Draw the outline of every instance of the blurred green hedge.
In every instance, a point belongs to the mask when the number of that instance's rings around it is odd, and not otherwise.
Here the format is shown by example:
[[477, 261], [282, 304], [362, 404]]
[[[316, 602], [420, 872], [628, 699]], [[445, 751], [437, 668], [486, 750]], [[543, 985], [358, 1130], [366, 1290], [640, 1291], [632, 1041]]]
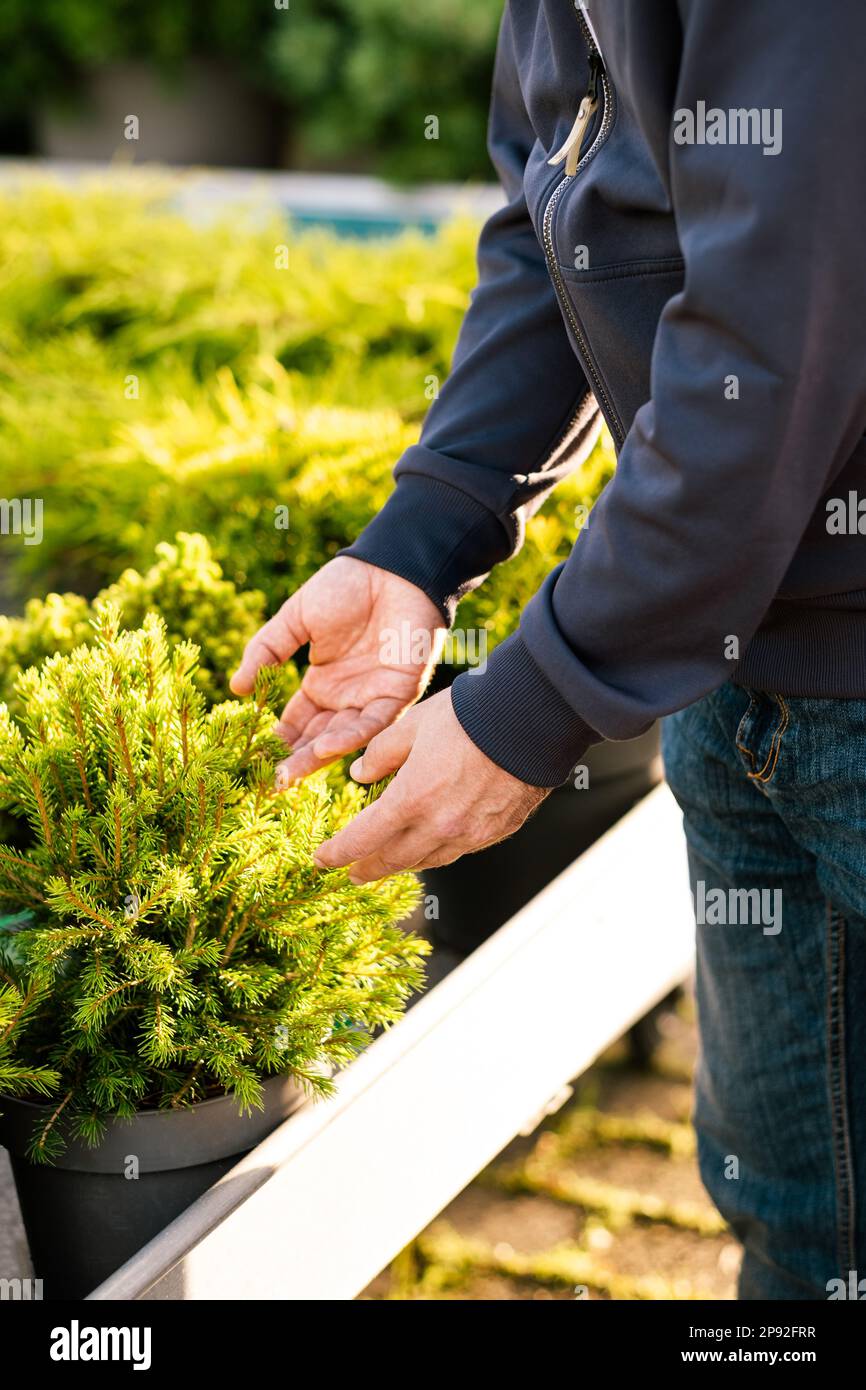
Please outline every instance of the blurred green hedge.
[[[396, 0], [291, 0], [292, 21], [274, 26], [267, 43], [267, 60], [275, 91], [290, 99], [302, 161], [345, 167], [346, 161], [361, 161], [383, 175], [410, 182], [428, 179], [491, 179], [493, 175], [486, 153], [486, 129], [495, 40], [504, 0], [438, 0], [432, 5], [415, 5]], [[426, 123], [431, 116], [438, 119], [437, 138], [428, 138]]]
[[[230, 656], [261, 617], [360, 531], [389, 494], [394, 462], [417, 436], [433, 379], [442, 381], [473, 280], [476, 227], [456, 222], [432, 238], [410, 233], [385, 243], [353, 243], [310, 232], [295, 235], [280, 222], [244, 226], [237, 215], [205, 228], [192, 226], [168, 208], [169, 182], [73, 193], [48, 184], [0, 196], [0, 495], [44, 499], [44, 538], [38, 546], [3, 537], [18, 602], [53, 592], [83, 596], [33, 608], [23, 622], [0, 629], [0, 672], [22, 665], [69, 630], [78, 641], [88, 601], [127, 568], [121, 605], [138, 623], [146, 602], [166, 615], [170, 632], [204, 643], [213, 688], [218, 687]], [[613, 451], [603, 442], [580, 473], [560, 486], [527, 527], [524, 549], [460, 605], [459, 627], [487, 627], [492, 643], [506, 635], [548, 570], [568, 554], [583, 515], [613, 471]], [[289, 269], [278, 269], [274, 248], [289, 245]]]

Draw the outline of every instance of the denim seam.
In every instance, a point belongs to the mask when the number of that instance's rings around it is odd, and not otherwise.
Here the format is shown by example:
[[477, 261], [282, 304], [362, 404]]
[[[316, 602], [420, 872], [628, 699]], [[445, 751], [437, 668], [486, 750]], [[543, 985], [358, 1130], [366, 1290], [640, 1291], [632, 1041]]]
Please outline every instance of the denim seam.
[[855, 1266], [853, 1165], [848, 1106], [845, 1038], [845, 920], [827, 899], [827, 1060], [831, 1107], [837, 1217], [837, 1247], [838, 1275], [845, 1278]]
[[748, 758], [753, 768], [755, 765], [755, 757], [751, 750], [741, 741], [744, 737], [744, 727], [756, 705], [756, 700], [754, 694], [750, 693], [748, 706], [741, 719], [735, 735], [735, 741], [737, 749]]
[[749, 778], [763, 785], [768, 784], [772, 779], [777, 769], [782, 740], [790, 722], [790, 710], [782, 695], [772, 695], [781, 709], [781, 719], [772, 736], [767, 758], [761, 771], [748, 773]]

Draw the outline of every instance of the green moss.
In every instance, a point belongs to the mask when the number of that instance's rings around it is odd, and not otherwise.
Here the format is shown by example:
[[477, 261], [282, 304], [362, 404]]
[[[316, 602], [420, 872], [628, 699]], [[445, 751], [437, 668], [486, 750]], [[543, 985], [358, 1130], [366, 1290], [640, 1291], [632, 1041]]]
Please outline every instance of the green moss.
[[709, 1206], [688, 1202], [669, 1202], [653, 1194], [647, 1194], [582, 1176], [571, 1168], [550, 1161], [534, 1158], [523, 1164], [497, 1172], [495, 1176], [496, 1185], [507, 1192], [540, 1194], [602, 1216], [610, 1226], [620, 1229], [635, 1222], [659, 1223], [708, 1236], [720, 1234], [727, 1229], [723, 1218]]
[[600, 1111], [591, 1106], [578, 1106], [568, 1110], [557, 1127], [556, 1148], [563, 1155], [601, 1146], [622, 1145], [645, 1147], [673, 1157], [692, 1157], [696, 1148], [694, 1130], [690, 1123], [677, 1123], [664, 1120], [649, 1110], [644, 1111], [637, 1115], [617, 1115]]
[[576, 1291], [590, 1289], [605, 1297], [618, 1300], [692, 1300], [706, 1297], [687, 1280], [670, 1281], [659, 1276], [628, 1277], [607, 1269], [596, 1256], [572, 1242], [563, 1242], [544, 1252], [527, 1254], [502, 1244], [491, 1245], [481, 1240], [465, 1238], [444, 1222], [438, 1222], [418, 1239], [419, 1254], [425, 1265], [420, 1290], [438, 1291], [457, 1280], [466, 1280], [479, 1273], [499, 1274], [511, 1279], [531, 1280], [539, 1284]]

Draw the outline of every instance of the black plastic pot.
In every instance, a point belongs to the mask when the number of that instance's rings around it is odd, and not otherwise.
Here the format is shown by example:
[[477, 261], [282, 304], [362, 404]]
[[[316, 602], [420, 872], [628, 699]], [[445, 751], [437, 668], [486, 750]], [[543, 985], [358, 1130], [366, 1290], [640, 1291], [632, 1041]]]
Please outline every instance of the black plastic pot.
[[510, 839], [442, 868], [423, 872], [425, 891], [438, 899], [438, 918], [418, 922], [418, 927], [437, 944], [463, 956], [476, 948], [607, 830], [660, 780], [659, 731], [656, 725], [644, 735], [626, 742], [604, 743], [591, 748], [584, 759], [589, 775], [587, 788], [577, 789], [571, 782], [553, 791], [530, 820]]
[[264, 1084], [265, 1110], [241, 1116], [235, 1099], [221, 1096], [186, 1109], [141, 1112], [129, 1121], [111, 1120], [104, 1141], [95, 1149], [73, 1141], [54, 1166], [30, 1164], [25, 1155], [35, 1122], [45, 1106], [10, 1098], [0, 1098], [0, 1142], [9, 1149], [15, 1183], [36, 1277], [42, 1279], [45, 1299], [82, 1299], [186, 1208], [284, 1120], [305, 1098], [302, 1089], [290, 1078], [272, 1077]]

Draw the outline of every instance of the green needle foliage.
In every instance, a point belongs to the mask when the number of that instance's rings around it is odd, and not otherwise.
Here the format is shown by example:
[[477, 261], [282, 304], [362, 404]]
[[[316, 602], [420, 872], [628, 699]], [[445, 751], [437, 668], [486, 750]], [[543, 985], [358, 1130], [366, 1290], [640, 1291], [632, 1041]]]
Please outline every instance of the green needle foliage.
[[[266, 617], [264, 596], [256, 589], [241, 593], [224, 575], [203, 535], [179, 532], [174, 541], [157, 544], [155, 562], [144, 572], [128, 568], [115, 583], [100, 592], [92, 605], [76, 593], [50, 594], [44, 599], [29, 599], [22, 617], [11, 618], [0, 615], [0, 696], [15, 714], [20, 700], [14, 689], [20, 672], [54, 654], [69, 654], [76, 646], [94, 639], [93, 616], [108, 603], [117, 605], [123, 627], [139, 627], [151, 611], [164, 619], [170, 647], [184, 640], [194, 641], [200, 650], [194, 679], [210, 703], [228, 695], [228, 676], [237, 665], [245, 644]], [[294, 668], [288, 665], [282, 673], [279, 697], [287, 700], [298, 682]]]
[[254, 698], [208, 706], [196, 679], [198, 649], [183, 641], [170, 650], [163, 621], [153, 613], [135, 631], [121, 631], [117, 608], [107, 605], [96, 614], [94, 641], [22, 673], [16, 687], [22, 712], [17, 718], [0, 705], [0, 809], [26, 826], [26, 835], [0, 847], [0, 910], [11, 914], [0, 927], [0, 1094], [51, 1098], [32, 1138], [32, 1159], [51, 1162], [71, 1135], [97, 1144], [109, 1116], [130, 1116], [141, 1108], [186, 1106], [216, 1094], [231, 1093], [242, 1111], [261, 1105], [263, 1077], [291, 1073], [313, 1092], [328, 1091], [327, 1068], [347, 1062], [375, 1027], [393, 1022], [421, 980], [425, 944], [396, 925], [416, 903], [416, 881], [408, 874], [362, 888], [350, 884], [344, 871], [316, 871], [311, 859], [316, 846], [364, 804], [365, 792], [352, 785], [334, 793], [320, 776], [278, 795], [273, 791], [273, 765], [285, 748], [273, 735], [272, 672], [263, 672]]
[[[365, 526], [392, 490], [392, 466], [416, 436], [434, 385], [442, 384], [474, 279], [477, 227], [463, 219], [431, 236], [409, 232], [389, 240], [360, 243], [233, 213], [203, 228], [171, 207], [195, 181], [141, 176], [71, 191], [51, 183], [27, 185], [0, 195], [0, 495], [44, 499], [45, 533], [40, 546], [7, 545], [10, 593], [20, 600], [62, 588], [93, 597], [128, 565], [143, 573], [152, 562], [154, 546], [181, 531], [204, 533], [226, 580], [241, 590], [260, 589], [269, 612]], [[524, 549], [460, 606], [460, 626], [487, 628], [491, 645], [509, 633], [546, 572], [567, 556], [586, 510], [613, 473], [613, 450], [606, 440], [578, 476], [562, 484], [527, 524]], [[211, 667], [207, 635], [187, 631], [203, 648], [202, 667]], [[286, 243], [290, 268], [275, 265], [275, 246]]]

